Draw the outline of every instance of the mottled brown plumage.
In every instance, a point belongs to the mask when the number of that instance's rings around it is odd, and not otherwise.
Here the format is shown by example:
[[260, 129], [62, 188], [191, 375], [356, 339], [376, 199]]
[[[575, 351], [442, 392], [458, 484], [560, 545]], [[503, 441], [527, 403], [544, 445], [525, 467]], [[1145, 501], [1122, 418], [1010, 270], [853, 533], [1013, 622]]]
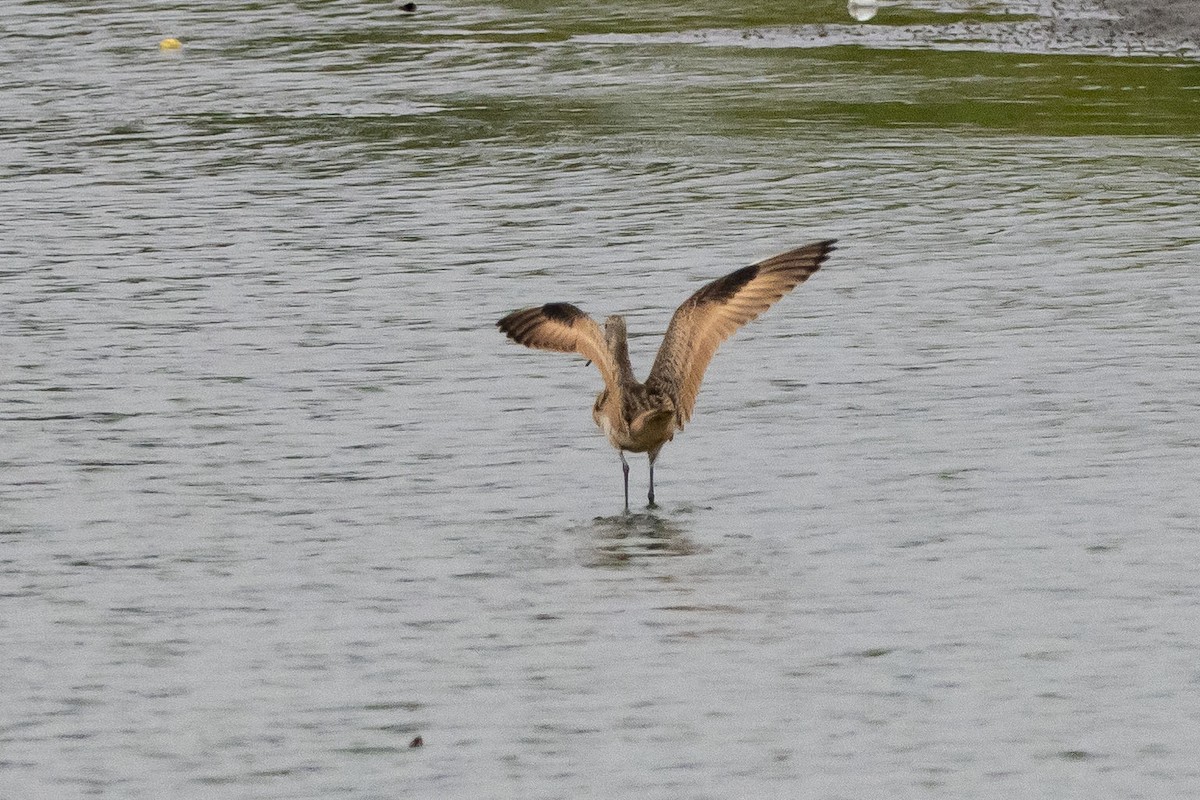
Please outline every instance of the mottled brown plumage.
[[606, 387], [598, 396], [593, 408], [593, 418], [620, 454], [625, 480], [625, 496], [628, 509], [628, 465], [622, 452], [648, 452], [650, 464], [649, 503], [654, 506], [653, 467], [660, 449], [690, 420], [706, 368], [720, 344], [745, 323], [749, 322], [819, 269], [833, 247], [835, 240], [825, 240], [794, 249], [714, 280], [689, 297], [675, 312], [645, 384], [636, 381], [629, 359], [625, 321], [621, 316], [609, 316], [603, 329], [589, 316], [573, 304], [553, 303], [508, 314], [496, 324], [512, 340], [532, 348], [579, 353], [598, 366]]

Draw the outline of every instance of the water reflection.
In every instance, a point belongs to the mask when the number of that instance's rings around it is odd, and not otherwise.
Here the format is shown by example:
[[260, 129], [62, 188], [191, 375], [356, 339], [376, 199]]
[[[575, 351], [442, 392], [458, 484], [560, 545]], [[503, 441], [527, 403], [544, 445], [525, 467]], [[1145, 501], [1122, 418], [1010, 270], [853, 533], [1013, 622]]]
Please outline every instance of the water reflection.
[[651, 557], [692, 555], [701, 552], [701, 548], [690, 540], [685, 529], [678, 522], [648, 511], [640, 513], [628, 513], [615, 516], [595, 518], [590, 524], [576, 529], [589, 535], [591, 557], [589, 561], [590, 566], [606, 567], [623, 566], [635, 560]]

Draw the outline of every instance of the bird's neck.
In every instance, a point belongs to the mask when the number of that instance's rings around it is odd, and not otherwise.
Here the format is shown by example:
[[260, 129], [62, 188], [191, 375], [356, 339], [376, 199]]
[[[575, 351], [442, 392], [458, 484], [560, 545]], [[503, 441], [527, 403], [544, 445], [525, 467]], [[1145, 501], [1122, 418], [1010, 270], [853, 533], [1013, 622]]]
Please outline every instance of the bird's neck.
[[605, 326], [605, 335], [606, 343], [618, 372], [621, 383], [636, 383], [629, 356], [625, 321], [622, 317], [614, 315], [607, 318]]

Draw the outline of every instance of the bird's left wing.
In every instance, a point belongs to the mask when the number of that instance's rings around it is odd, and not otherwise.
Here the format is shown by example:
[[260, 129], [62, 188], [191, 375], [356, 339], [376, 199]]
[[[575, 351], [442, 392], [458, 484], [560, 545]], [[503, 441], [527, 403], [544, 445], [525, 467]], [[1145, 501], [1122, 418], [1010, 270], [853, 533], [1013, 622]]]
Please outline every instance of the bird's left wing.
[[609, 350], [602, 330], [592, 318], [576, 306], [568, 303], [551, 303], [542, 306], [520, 310], [507, 315], [496, 326], [514, 341], [531, 348], [579, 354], [597, 365], [608, 388], [615, 391], [617, 383], [617, 372], [614, 359]]

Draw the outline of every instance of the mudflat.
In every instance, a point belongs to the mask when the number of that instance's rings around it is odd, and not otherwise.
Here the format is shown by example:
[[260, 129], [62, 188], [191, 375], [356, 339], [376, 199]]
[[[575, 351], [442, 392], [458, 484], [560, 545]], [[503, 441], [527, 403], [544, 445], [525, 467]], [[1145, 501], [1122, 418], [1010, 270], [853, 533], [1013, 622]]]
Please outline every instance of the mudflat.
[[1120, 17], [1110, 23], [1114, 29], [1139, 36], [1167, 42], [1190, 43], [1195, 44], [1200, 43], [1200, 4], [1192, 0], [1101, 0], [1101, 6]]

